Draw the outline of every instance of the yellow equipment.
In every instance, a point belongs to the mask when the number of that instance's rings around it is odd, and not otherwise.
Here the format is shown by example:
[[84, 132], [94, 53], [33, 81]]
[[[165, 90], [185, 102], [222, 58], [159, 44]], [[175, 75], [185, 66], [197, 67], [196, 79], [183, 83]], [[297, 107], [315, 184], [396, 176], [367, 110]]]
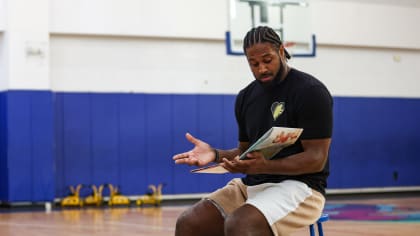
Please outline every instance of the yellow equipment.
[[89, 205], [93, 205], [100, 206], [102, 203], [103, 199], [102, 195], [102, 191], [104, 186], [102, 185], [98, 186], [100, 187], [98, 189], [95, 185], [91, 185], [92, 193], [91, 195], [87, 196], [84, 200], [84, 204]]
[[110, 196], [109, 200], [108, 205], [112, 206], [115, 205], [130, 205], [130, 201], [129, 198], [119, 193], [118, 188], [113, 186], [112, 184], [107, 184], [106, 186], [109, 188], [110, 192]]
[[154, 185], [149, 185], [148, 188], [151, 189], [152, 192], [150, 192], [143, 196], [138, 199], [137, 198], [136, 204], [140, 206], [145, 204], [149, 204], [157, 206], [160, 206], [162, 199], [162, 190], [163, 184], [159, 184], [157, 187]]
[[70, 186], [70, 188], [71, 194], [63, 199], [61, 202], [61, 206], [63, 207], [68, 206], [78, 206], [82, 207], [83, 205], [83, 201], [80, 197], [80, 189], [82, 188], [82, 184], [80, 184], [75, 188], [72, 186]]

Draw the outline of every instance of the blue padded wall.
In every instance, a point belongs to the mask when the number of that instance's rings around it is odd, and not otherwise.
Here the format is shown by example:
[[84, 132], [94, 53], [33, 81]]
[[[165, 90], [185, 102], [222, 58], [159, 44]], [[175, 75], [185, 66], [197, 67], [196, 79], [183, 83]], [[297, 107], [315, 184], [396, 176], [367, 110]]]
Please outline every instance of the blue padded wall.
[[91, 132], [90, 106], [90, 94], [67, 94], [56, 94], [55, 112], [56, 126], [55, 132], [56, 142], [55, 156], [56, 162], [56, 191], [63, 193], [67, 193], [69, 183], [93, 184], [93, 163], [91, 141], [92, 137], [88, 134]]
[[54, 132], [53, 93], [46, 91], [32, 91], [30, 97], [31, 111], [30, 115], [31, 133], [31, 140], [32, 148], [31, 146], [32, 158], [32, 179], [33, 187], [31, 201], [45, 201], [54, 199], [55, 192], [54, 173], [55, 168], [54, 155]]
[[[167, 183], [164, 192], [169, 194], [209, 192], [225, 184], [234, 175], [199, 175], [188, 172], [192, 167], [174, 165], [171, 158], [173, 154], [189, 150], [193, 147], [185, 138], [186, 131], [214, 146], [222, 148], [230, 148], [237, 145], [237, 129], [233, 111], [235, 96], [227, 95], [122, 94], [92, 94], [58, 93], [56, 109], [57, 159], [67, 164], [57, 163], [60, 175], [57, 179], [57, 195], [62, 196], [67, 186], [79, 183], [95, 183], [110, 182], [120, 186], [123, 193], [133, 195], [145, 193], [148, 184]], [[330, 155], [331, 173], [328, 186], [332, 188], [374, 187], [419, 185], [420, 181], [415, 175], [415, 166], [419, 166], [419, 160], [414, 159], [418, 149], [415, 143], [419, 136], [417, 122], [420, 112], [419, 99], [364, 98], [334, 97], [334, 136]]]
[[56, 116], [56, 155], [57, 163], [56, 190], [57, 196], [62, 196], [68, 193], [68, 186], [79, 184], [97, 184], [109, 183], [120, 186], [121, 192], [128, 195], [136, 195], [145, 193], [149, 184], [165, 183], [165, 193], [189, 193], [210, 191], [221, 186], [230, 177], [224, 176], [217, 176], [191, 175], [189, 171], [192, 167], [182, 166], [175, 166], [172, 160], [172, 156], [177, 153], [189, 150], [193, 147], [185, 138], [185, 133], [189, 132], [199, 138], [203, 138], [214, 146], [230, 148], [237, 144], [235, 139], [229, 137], [236, 137], [236, 125], [233, 118], [234, 96], [208, 95], [121, 94], [99, 94], [57, 93], [55, 108]]
[[[118, 184], [120, 177], [119, 154], [119, 117], [118, 96], [108, 96], [105, 94], [97, 94], [90, 97], [90, 126], [91, 134], [85, 136], [90, 136], [91, 140], [91, 173], [93, 178], [91, 183], [97, 184], [104, 183], [113, 183]], [[114, 183], [116, 179], [118, 182]]]
[[[192, 174], [188, 172], [194, 167], [174, 165], [172, 155], [191, 149], [193, 145], [185, 139], [186, 131], [216, 147], [229, 149], [237, 145], [237, 129], [233, 110], [235, 95], [171, 94], [71, 93], [54, 93], [46, 91], [7, 91], [0, 94], [0, 201], [41, 201], [67, 195], [69, 185], [111, 183], [118, 186], [123, 194], [136, 195], [145, 193], [149, 184], [165, 183], [164, 194], [170, 194], [210, 192], [223, 185], [230, 179], [239, 175], [210, 175]], [[330, 159], [331, 174], [329, 181], [329, 188], [390, 187], [420, 185], [420, 178], [417, 174], [420, 161], [416, 154], [420, 152], [420, 124], [420, 99], [386, 98], [334, 97], [334, 128]]]
[[7, 202], [22, 201], [49, 201], [53, 199], [55, 194], [54, 181], [53, 136], [53, 114], [52, 110], [53, 96], [51, 92], [39, 91], [9, 91], [5, 93], [4, 111], [3, 118], [7, 124], [3, 137], [2, 143], [6, 146], [6, 154], [2, 156], [6, 161], [7, 176], [6, 177], [8, 195], [1, 199]]
[[146, 191], [144, 184], [146, 183], [147, 175], [147, 166], [140, 163], [146, 163], [146, 155], [143, 154], [146, 149], [146, 134], [144, 131], [146, 130], [145, 95], [141, 94], [121, 94], [119, 97], [119, 143], [119, 160], [120, 176], [119, 183], [122, 187], [121, 191], [128, 195], [135, 195]]
[[8, 159], [9, 179], [11, 182], [9, 183], [10, 199], [12, 201], [22, 201], [26, 199], [31, 199], [34, 186], [32, 181], [33, 173], [33, 169], [32, 167], [34, 159], [32, 157], [32, 137], [31, 110], [32, 110], [30, 100], [31, 94], [28, 92], [8, 92], [7, 101], [7, 112], [8, 130], [7, 134], [8, 142]]
[[420, 178], [417, 172], [420, 166], [420, 160], [417, 155], [420, 151], [420, 99], [388, 98], [360, 98], [334, 97], [334, 128], [333, 141], [330, 155], [331, 173], [329, 187], [334, 188], [384, 187], [391, 186], [409, 186], [420, 185]]
[[164, 183], [168, 184], [165, 191], [173, 192], [172, 177], [172, 171], [173, 167], [169, 164], [173, 146], [171, 141], [172, 133], [171, 123], [172, 111], [172, 95], [167, 95], [152, 94], [146, 96], [145, 114], [146, 118], [145, 122], [146, 126], [144, 131], [146, 135], [146, 145], [144, 154], [146, 158], [145, 163], [145, 169], [146, 175], [145, 179], [139, 181], [140, 183], [151, 184]]
[[7, 133], [6, 107], [6, 93], [4, 92], [0, 92], [0, 200], [4, 200], [8, 199], [9, 192], [8, 189], [8, 171], [7, 167], [8, 163], [7, 158], [7, 141], [6, 137]]
[[[173, 146], [173, 153], [180, 153], [191, 149], [192, 145], [185, 138], [185, 133], [188, 132], [194, 136], [199, 136], [199, 124], [198, 115], [199, 103], [198, 99], [199, 95], [176, 95], [173, 100], [173, 114], [172, 118], [173, 128], [172, 140]], [[189, 171], [191, 168], [187, 166], [181, 165], [173, 169], [173, 183], [174, 193], [199, 192], [200, 185], [199, 178], [192, 178], [191, 174]], [[185, 183], [187, 179], [188, 183]], [[172, 160], [169, 161], [173, 163]]]

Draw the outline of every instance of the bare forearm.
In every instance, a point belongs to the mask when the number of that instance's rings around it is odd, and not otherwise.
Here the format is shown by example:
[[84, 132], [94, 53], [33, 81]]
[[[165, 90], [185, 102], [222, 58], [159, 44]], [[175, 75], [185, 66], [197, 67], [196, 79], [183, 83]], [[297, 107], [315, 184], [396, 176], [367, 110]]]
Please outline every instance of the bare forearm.
[[297, 175], [306, 174], [320, 172], [324, 167], [327, 157], [328, 156], [322, 156], [319, 154], [312, 155], [308, 153], [302, 152], [303, 153], [296, 154], [282, 159], [272, 160], [267, 162], [268, 166], [267, 167], [267, 174]]
[[296, 175], [314, 173], [322, 171], [327, 161], [330, 142], [330, 139], [319, 139], [321, 140], [302, 141], [305, 151], [282, 159], [272, 160], [267, 162], [267, 169], [268, 173], [273, 174]]

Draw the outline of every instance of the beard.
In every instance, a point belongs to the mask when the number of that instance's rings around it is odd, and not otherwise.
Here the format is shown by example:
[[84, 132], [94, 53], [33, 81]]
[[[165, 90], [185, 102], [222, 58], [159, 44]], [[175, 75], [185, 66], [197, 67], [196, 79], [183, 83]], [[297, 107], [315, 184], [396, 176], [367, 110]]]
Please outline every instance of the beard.
[[257, 80], [257, 82], [261, 85], [264, 90], [270, 90], [274, 89], [276, 85], [280, 83], [285, 77], [285, 75], [287, 72], [287, 65], [286, 67], [283, 63], [282, 65], [277, 73], [272, 80], [264, 82]]
[[290, 69], [290, 68], [287, 63], [287, 59], [285, 58], [277, 52], [277, 55], [279, 59], [279, 64], [280, 62], [279, 68], [277, 72], [274, 76], [272, 80], [264, 82], [259, 79], [264, 77], [273, 75], [273, 73], [269, 73], [263, 74], [258, 77], [255, 76], [255, 77], [257, 81], [261, 86], [264, 90], [270, 90], [272, 89], [283, 80], [285, 79]]
[[256, 81], [261, 85], [261, 87], [265, 90], [271, 90], [273, 87], [274, 89], [274, 87], [278, 80], [277, 77], [278, 79], [278, 73], [275, 78], [273, 80], [265, 82], [263, 82], [259, 80]]

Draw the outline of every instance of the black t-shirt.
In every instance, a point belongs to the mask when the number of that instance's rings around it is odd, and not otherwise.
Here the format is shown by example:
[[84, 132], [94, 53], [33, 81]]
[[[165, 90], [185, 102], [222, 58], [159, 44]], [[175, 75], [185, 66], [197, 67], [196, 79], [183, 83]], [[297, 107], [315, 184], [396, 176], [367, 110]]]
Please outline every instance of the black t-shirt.
[[[236, 99], [235, 109], [235, 113], [239, 129], [239, 142], [249, 142], [251, 145], [268, 130], [274, 126], [300, 128], [304, 129], [302, 135], [296, 143], [280, 151], [273, 159], [282, 158], [304, 151], [300, 140], [311, 139], [330, 138], [332, 134], [332, 106], [333, 100], [327, 88], [318, 80], [310, 75], [292, 68], [289, 72], [285, 79], [281, 81], [277, 78], [269, 88], [262, 86], [258, 81], [254, 81], [245, 88], [240, 91]], [[272, 182], [276, 183], [289, 179], [297, 180], [305, 183], [310, 187], [325, 195], [326, 182], [329, 172], [329, 163], [328, 160], [323, 171], [317, 173], [291, 176], [266, 174], [248, 175], [242, 179], [246, 185], [255, 185], [263, 183]]]

